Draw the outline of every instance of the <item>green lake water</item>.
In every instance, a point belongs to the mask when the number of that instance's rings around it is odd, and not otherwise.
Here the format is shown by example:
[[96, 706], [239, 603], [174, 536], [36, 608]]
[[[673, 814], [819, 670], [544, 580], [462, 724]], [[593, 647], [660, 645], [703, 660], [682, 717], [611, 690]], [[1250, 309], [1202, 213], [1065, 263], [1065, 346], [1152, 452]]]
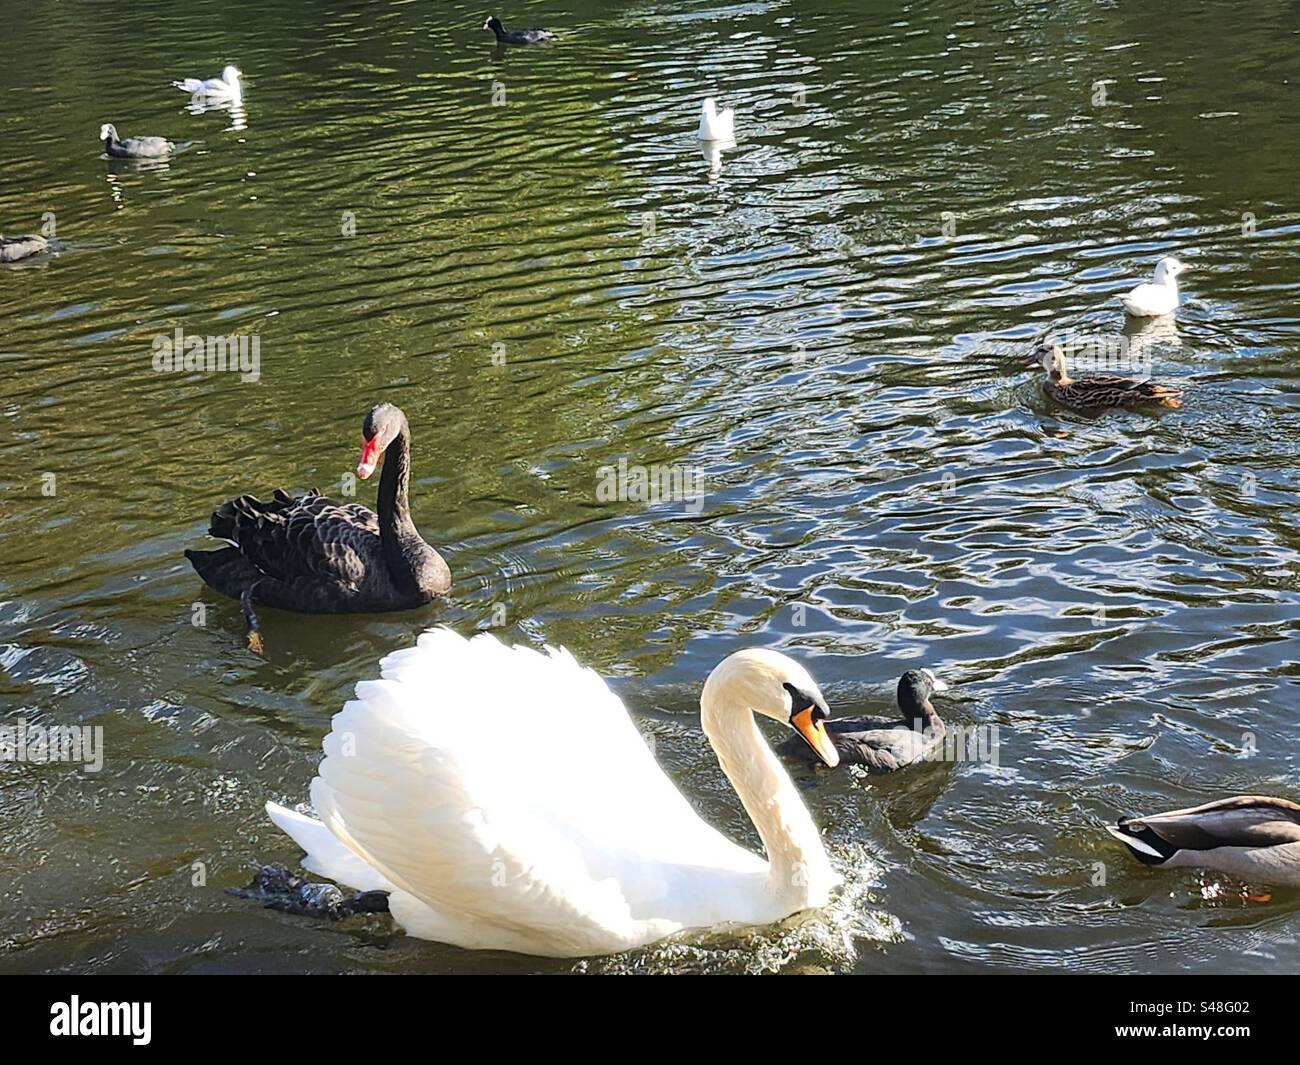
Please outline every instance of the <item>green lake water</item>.
[[[0, 270], [0, 722], [103, 726], [103, 770], [0, 762], [0, 971], [188, 972], [725, 971], [1293, 972], [1300, 964], [1295, 891], [1261, 904], [1214, 875], [1140, 868], [1101, 828], [1118, 815], [1253, 791], [1298, 797], [1300, 378], [1300, 13], [1273, 3], [676, 2], [520, 4], [500, 16], [560, 33], [556, 47], [496, 53], [480, 7], [459, 3], [0, 2], [7, 63], [0, 64], [0, 230], [55, 229], [57, 253]], [[265, 819], [263, 802], [304, 800], [331, 716], [385, 654], [433, 623], [564, 645], [612, 680], [669, 773], [707, 818], [752, 847], [758, 842], [698, 728], [698, 688], [716, 661], [742, 645], [778, 646], [808, 665], [838, 714], [887, 711], [899, 672], [928, 664], [954, 685], [939, 707], [952, 723], [998, 727], [998, 761], [932, 765], [889, 780], [792, 768], [850, 886], [830, 913], [762, 934], [665, 946], [580, 964], [462, 951], [405, 937], [384, 919], [318, 923], [227, 896], [257, 861], [295, 863], [299, 851]], [[412, 515], [455, 574], [449, 601], [419, 612], [348, 618], [264, 612], [265, 658], [246, 651], [239, 605], [205, 590], [184, 559], [222, 499], [281, 487], [338, 493], [358, 457], [362, 414], [381, 398], [402, 406], [413, 429]], [[1084, 417], [1053, 406], [1018, 359], [1038, 336], [1121, 338], [1119, 300], [1166, 253], [1194, 263], [1176, 326], [1149, 335], [1153, 373], [1188, 390], [1180, 410]], [[182, 333], [258, 337], [258, 376], [155, 371], [153, 343]], [[599, 470], [618, 461], [699, 472], [703, 505], [602, 498]], [[191, 113], [173, 78], [214, 75], [229, 61], [246, 72], [244, 111]], [[169, 164], [140, 168], [102, 158], [100, 123], [184, 143]], [[710, 161], [694, 134], [703, 96], [737, 108], [738, 144]]]

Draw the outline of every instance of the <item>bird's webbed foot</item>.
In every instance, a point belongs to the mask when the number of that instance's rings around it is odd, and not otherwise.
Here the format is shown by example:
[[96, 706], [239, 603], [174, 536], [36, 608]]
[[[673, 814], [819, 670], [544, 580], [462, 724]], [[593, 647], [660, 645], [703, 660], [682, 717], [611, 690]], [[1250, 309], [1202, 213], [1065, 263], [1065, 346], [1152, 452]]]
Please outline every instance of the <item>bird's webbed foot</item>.
[[365, 891], [349, 897], [334, 884], [311, 882], [281, 866], [264, 865], [260, 867], [249, 885], [243, 888], [228, 889], [229, 893], [238, 897], [259, 900], [268, 908], [320, 919], [341, 920], [359, 913], [388, 913], [388, 891]]

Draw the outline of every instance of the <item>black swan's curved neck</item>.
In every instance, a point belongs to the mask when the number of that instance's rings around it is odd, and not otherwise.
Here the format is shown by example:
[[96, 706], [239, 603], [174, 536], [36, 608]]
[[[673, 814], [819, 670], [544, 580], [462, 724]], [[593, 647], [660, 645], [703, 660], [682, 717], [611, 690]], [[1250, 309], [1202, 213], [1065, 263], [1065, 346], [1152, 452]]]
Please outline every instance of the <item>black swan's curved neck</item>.
[[410, 472], [410, 444], [409, 427], [403, 416], [398, 435], [389, 443], [385, 451], [377, 501], [381, 546], [384, 564], [398, 599], [411, 605], [418, 605], [446, 592], [450, 584], [450, 571], [442, 557], [424, 541], [412, 521], [408, 499]]
[[408, 493], [410, 466], [410, 439], [408, 425], [403, 421], [399, 434], [386, 448], [378, 493], [378, 514], [383, 550], [391, 571], [395, 573], [409, 572], [413, 559], [411, 551], [419, 537], [410, 516]]

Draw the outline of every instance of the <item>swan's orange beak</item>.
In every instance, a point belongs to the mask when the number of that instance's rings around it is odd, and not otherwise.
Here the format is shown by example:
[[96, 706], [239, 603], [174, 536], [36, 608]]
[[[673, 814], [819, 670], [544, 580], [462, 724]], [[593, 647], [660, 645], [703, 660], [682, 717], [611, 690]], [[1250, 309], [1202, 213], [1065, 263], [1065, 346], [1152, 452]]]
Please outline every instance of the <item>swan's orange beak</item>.
[[372, 475], [378, 463], [381, 452], [381, 442], [380, 435], [378, 434], [370, 440], [363, 441], [363, 452], [357, 468], [357, 476], [363, 480]]
[[825, 728], [817, 707], [811, 706], [791, 716], [790, 722], [793, 727], [818, 756], [827, 767], [834, 768], [839, 764], [839, 756]]

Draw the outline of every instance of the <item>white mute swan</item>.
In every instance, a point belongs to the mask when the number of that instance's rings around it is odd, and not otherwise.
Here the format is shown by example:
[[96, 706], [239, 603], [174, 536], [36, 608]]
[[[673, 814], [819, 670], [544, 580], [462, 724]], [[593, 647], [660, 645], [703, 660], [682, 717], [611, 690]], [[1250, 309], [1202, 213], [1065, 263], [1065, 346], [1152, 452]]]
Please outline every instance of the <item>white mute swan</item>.
[[242, 89], [241, 82], [242, 72], [232, 65], [228, 65], [223, 69], [221, 77], [208, 79], [186, 78], [172, 82], [174, 87], [182, 89], [194, 96], [200, 96], [210, 100], [222, 100], [239, 101], [242, 97]]
[[763, 925], [827, 903], [838, 881], [801, 795], [759, 732], [754, 713], [791, 725], [831, 767], [839, 758], [823, 726], [827, 705], [809, 673], [782, 653], [757, 649], [735, 652], [713, 670], [701, 694], [702, 727], [764, 844], [768, 861], [738, 846], [703, 821], [658, 765], [619, 700], [593, 671], [582, 667], [563, 649], [508, 648], [486, 633], [468, 641], [448, 629], [423, 633], [415, 647], [390, 654], [381, 661], [382, 680], [361, 682], [324, 739], [325, 757], [309, 793], [319, 819], [268, 802], [269, 817], [307, 852], [304, 868], [362, 891], [388, 890], [390, 913], [410, 935], [462, 946], [561, 957], [614, 953], [650, 943], [682, 930]]
[[701, 116], [698, 131], [698, 139], [709, 141], [734, 141], [734, 110], [729, 108], [721, 112], [717, 111], [716, 104], [712, 98], [708, 98], [702, 103]]
[[1191, 268], [1174, 257], [1163, 257], [1157, 263], [1152, 282], [1139, 285], [1120, 298], [1126, 313], [1134, 317], [1156, 317], [1172, 314], [1179, 305], [1178, 276]]

